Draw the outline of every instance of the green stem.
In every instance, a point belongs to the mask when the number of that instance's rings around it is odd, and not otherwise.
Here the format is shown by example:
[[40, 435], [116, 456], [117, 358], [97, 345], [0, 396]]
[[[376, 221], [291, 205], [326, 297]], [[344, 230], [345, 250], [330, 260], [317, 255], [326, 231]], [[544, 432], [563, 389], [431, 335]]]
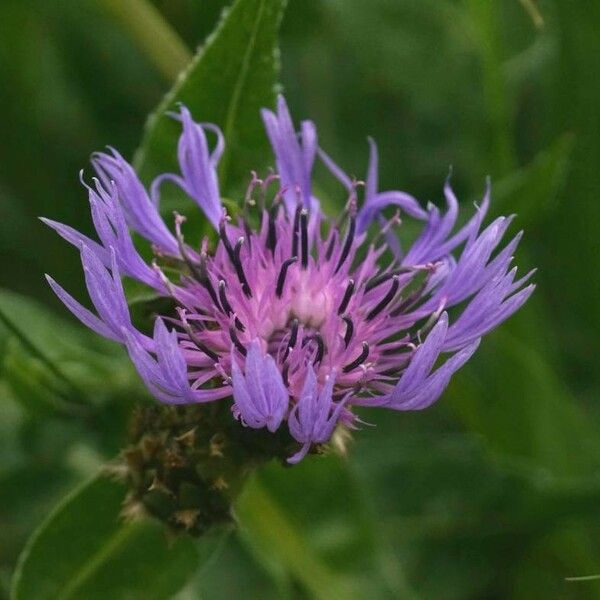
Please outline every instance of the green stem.
[[149, 59], [168, 82], [174, 82], [179, 74], [186, 66], [193, 56], [177, 33], [162, 16], [149, 0], [98, 0], [98, 2], [114, 19], [120, 23], [139, 48]]

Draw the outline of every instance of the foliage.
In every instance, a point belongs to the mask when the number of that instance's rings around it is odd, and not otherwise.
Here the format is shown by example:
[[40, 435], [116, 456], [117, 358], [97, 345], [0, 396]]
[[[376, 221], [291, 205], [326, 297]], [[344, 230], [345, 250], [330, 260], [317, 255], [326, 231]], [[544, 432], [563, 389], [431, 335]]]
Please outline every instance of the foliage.
[[[597, 3], [448, 0], [311, 0], [289, 3], [280, 38], [283, 71], [279, 79], [278, 33], [284, 0], [238, 0], [220, 17], [226, 1], [90, 0], [79, 3], [53, 3], [5, 1], [0, 7], [0, 85], [11, 93], [1, 95], [0, 248], [2, 259], [0, 306], [0, 598], [15, 598], [282, 598], [574, 598], [600, 598], [599, 581], [569, 582], [565, 577], [600, 573], [600, 447], [598, 338], [600, 213], [595, 178], [600, 157], [598, 72], [600, 9]], [[422, 414], [363, 413], [374, 425], [358, 433], [347, 458], [313, 458], [290, 470], [271, 463], [248, 484], [237, 504], [238, 532], [197, 542], [166, 539], [153, 523], [133, 525], [117, 519], [125, 490], [106, 476], [88, 477], [122, 448], [130, 407], [146, 398], [122, 351], [78, 327], [59, 308], [44, 285], [42, 271], [56, 274], [67, 289], [84, 298], [77, 255], [34, 219], [40, 213], [90, 231], [85, 199], [76, 176], [90, 152], [110, 143], [130, 157], [143, 138], [136, 160], [145, 179], [172, 165], [178, 127], [163, 113], [183, 100], [198, 119], [220, 123], [230, 138], [222, 174], [227, 198], [237, 199], [251, 168], [265, 168], [268, 151], [257, 108], [272, 103], [277, 81], [282, 80], [294, 114], [318, 121], [321, 143], [358, 178], [365, 175], [368, 133], [379, 140], [383, 186], [405, 189], [423, 200], [440, 201], [443, 179], [452, 163], [456, 188], [465, 203], [479, 197], [487, 174], [492, 175], [495, 213], [517, 213], [516, 227], [527, 229], [517, 262], [539, 267], [537, 292], [524, 311], [485, 341], [475, 360], [456, 379], [439, 404]], [[199, 44], [196, 56], [170, 90], [165, 80]], [[324, 178], [321, 184], [332, 205], [343, 200], [343, 193]], [[163, 207], [168, 212], [182, 200], [172, 194]]]

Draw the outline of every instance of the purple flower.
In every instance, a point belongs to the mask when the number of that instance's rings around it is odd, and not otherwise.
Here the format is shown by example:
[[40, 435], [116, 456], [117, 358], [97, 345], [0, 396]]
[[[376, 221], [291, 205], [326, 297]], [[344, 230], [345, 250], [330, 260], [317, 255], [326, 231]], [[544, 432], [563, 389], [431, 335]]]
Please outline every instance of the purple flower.
[[[364, 203], [356, 208], [355, 184], [317, 145], [316, 127], [306, 120], [297, 134], [283, 98], [279, 98], [277, 112], [263, 111], [263, 118], [273, 147], [281, 188], [271, 201], [265, 200], [272, 176], [263, 181], [253, 176], [249, 193], [259, 188], [261, 201], [248, 204], [239, 217], [227, 217], [220, 199], [216, 168], [225, 146], [222, 135], [214, 125], [195, 123], [184, 106], [176, 117], [183, 127], [177, 152], [182, 173], [160, 175], [147, 192], [131, 167], [116, 151], [94, 155], [93, 161], [98, 177], [88, 191], [97, 242], [62, 224], [44, 221], [80, 250], [88, 290], [95, 312], [84, 307], [49, 277], [51, 287], [76, 317], [96, 332], [125, 346], [144, 384], [159, 401], [171, 404], [226, 401], [243, 426], [275, 432], [285, 423], [300, 449], [288, 460], [293, 464], [331, 437], [336, 427], [353, 427], [358, 421], [353, 406], [385, 407], [396, 410], [420, 410], [437, 401], [454, 373], [470, 359], [484, 336], [520, 308], [535, 288], [510, 265], [522, 233], [503, 245], [503, 240], [513, 218], [500, 217], [482, 229], [490, 198], [489, 184], [480, 205], [462, 227], [456, 228], [460, 206], [447, 180], [444, 190], [446, 210], [431, 204], [424, 208], [411, 196], [401, 191], [379, 191], [377, 177], [377, 149], [372, 140]], [[159, 217], [159, 186], [167, 178], [181, 187], [202, 209], [219, 236], [213, 252], [207, 238], [189, 247], [184, 240], [185, 218], [177, 214], [173, 231]], [[176, 309], [157, 318], [152, 338], [133, 328], [120, 277], [134, 278], [175, 301]], [[317, 154], [352, 197], [340, 219], [326, 217], [312, 193], [312, 168]], [[420, 234], [403, 253], [398, 242], [399, 218], [385, 219], [381, 212], [390, 205], [423, 225]], [[132, 243], [129, 227], [151, 242], [156, 257], [151, 265], [146, 264]], [[369, 225], [377, 218], [382, 234], [369, 239]], [[216, 134], [216, 147], [210, 151], [205, 132]]]
[[288, 409], [289, 401], [288, 392], [276, 363], [272, 356], [268, 354], [263, 355], [259, 340], [253, 340], [249, 345], [245, 363], [245, 377], [242, 373], [235, 359], [232, 363], [232, 375], [233, 395], [235, 400], [233, 411], [241, 420], [244, 424], [254, 428], [261, 428], [266, 426], [269, 431], [273, 432], [278, 429]]
[[313, 122], [307, 120], [302, 122], [300, 133], [296, 133], [285, 99], [280, 95], [277, 100], [277, 113], [265, 109], [261, 111], [267, 133], [275, 154], [277, 170], [284, 189], [284, 198], [288, 211], [293, 214], [299, 197], [303, 206], [308, 209], [318, 207], [318, 202], [312, 195], [312, 170], [318, 149], [316, 128]]

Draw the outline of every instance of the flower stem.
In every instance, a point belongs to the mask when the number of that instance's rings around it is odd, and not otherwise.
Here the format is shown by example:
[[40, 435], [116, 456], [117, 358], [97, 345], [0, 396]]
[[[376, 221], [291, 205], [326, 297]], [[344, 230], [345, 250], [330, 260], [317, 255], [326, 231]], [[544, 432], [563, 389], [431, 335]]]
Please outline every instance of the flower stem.
[[158, 10], [147, 0], [98, 0], [98, 2], [114, 19], [120, 23], [137, 46], [149, 59], [168, 82], [174, 82], [179, 74], [185, 67], [192, 57], [191, 53], [177, 33], [164, 18]]

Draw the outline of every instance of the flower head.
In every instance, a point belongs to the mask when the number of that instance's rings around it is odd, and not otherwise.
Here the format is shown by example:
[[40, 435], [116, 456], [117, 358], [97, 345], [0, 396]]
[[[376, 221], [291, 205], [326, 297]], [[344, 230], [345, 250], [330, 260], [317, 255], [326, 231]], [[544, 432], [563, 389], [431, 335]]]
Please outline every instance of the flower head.
[[[352, 406], [376, 406], [399, 410], [420, 410], [437, 401], [453, 374], [474, 354], [481, 337], [518, 310], [535, 289], [526, 276], [519, 279], [510, 264], [521, 234], [501, 248], [502, 239], [512, 219], [501, 217], [481, 229], [489, 203], [489, 186], [480, 206], [462, 228], [455, 228], [460, 207], [448, 181], [444, 188], [447, 207], [443, 212], [431, 203], [424, 209], [409, 193], [378, 190], [376, 145], [372, 142], [363, 205], [357, 207], [355, 183], [318, 147], [315, 126], [306, 120], [297, 135], [283, 97], [279, 98], [277, 113], [263, 110], [263, 118], [273, 147], [281, 189], [270, 202], [265, 201], [269, 180], [252, 179], [250, 193], [258, 188], [260, 201], [247, 203], [238, 216], [227, 215], [220, 200], [216, 169], [225, 141], [214, 125], [195, 123], [185, 106], [175, 116], [183, 125], [178, 154], [181, 173], [158, 176], [148, 193], [129, 164], [115, 151], [96, 154], [92, 161], [99, 178], [88, 189], [97, 242], [64, 225], [45, 221], [80, 249], [87, 286], [97, 315], [81, 305], [50, 278], [50, 283], [57, 295], [82, 322], [101, 335], [124, 344], [146, 387], [159, 401], [170, 404], [217, 401], [230, 402], [233, 415], [243, 426], [275, 432], [286, 422], [292, 437], [302, 446], [288, 461], [299, 462], [313, 446], [328, 442], [337, 425], [352, 427], [356, 420]], [[213, 245], [207, 237], [195, 249], [184, 239], [184, 217], [176, 215], [173, 233], [158, 214], [159, 187], [165, 178], [174, 181], [199, 205], [219, 236]], [[131, 277], [153, 288], [158, 294], [172, 298], [177, 308], [157, 318], [152, 338], [132, 326], [120, 276]], [[321, 212], [319, 200], [312, 195], [312, 168], [317, 154], [351, 195], [343, 214], [334, 220]], [[423, 224], [421, 232], [405, 253], [397, 242], [398, 217], [387, 220], [382, 213], [389, 205]], [[146, 265], [132, 243], [129, 227], [153, 244], [157, 260]], [[384, 235], [369, 239], [368, 232], [373, 219], [379, 219]], [[163, 260], [176, 269], [180, 275], [167, 277], [160, 266]], [[204, 130], [216, 132], [217, 146], [211, 151]], [[459, 306], [459, 315], [451, 321], [446, 310]]]

